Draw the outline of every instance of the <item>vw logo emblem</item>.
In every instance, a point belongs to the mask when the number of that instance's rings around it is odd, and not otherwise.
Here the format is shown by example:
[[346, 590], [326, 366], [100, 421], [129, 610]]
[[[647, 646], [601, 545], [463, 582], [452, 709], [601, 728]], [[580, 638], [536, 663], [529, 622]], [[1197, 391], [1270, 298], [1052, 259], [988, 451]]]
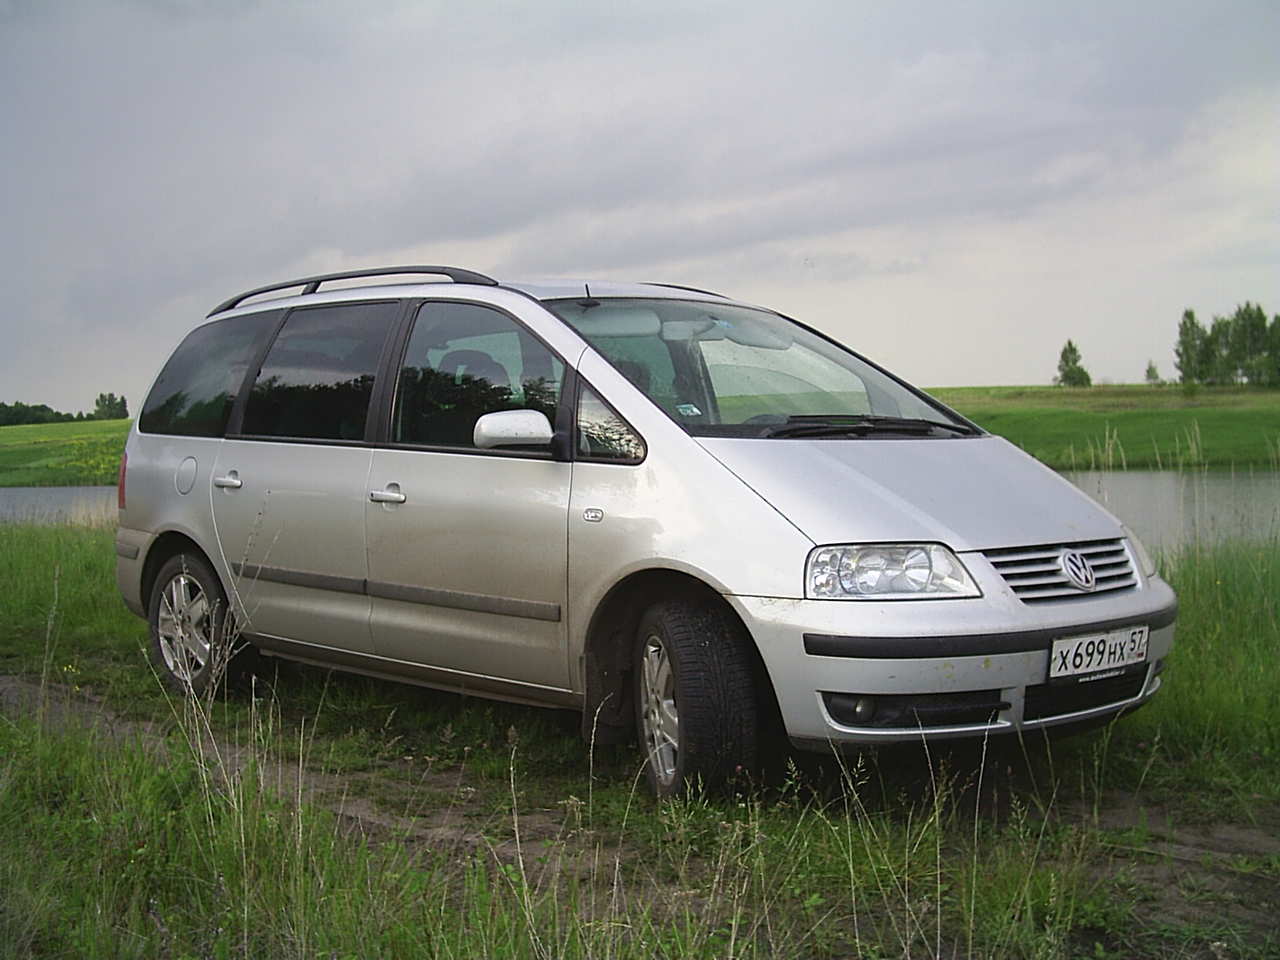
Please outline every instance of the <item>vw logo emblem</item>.
[[1095, 574], [1086, 557], [1078, 551], [1064, 551], [1060, 558], [1061, 569], [1074, 586], [1080, 590], [1086, 592], [1092, 591], [1096, 585], [1096, 579]]

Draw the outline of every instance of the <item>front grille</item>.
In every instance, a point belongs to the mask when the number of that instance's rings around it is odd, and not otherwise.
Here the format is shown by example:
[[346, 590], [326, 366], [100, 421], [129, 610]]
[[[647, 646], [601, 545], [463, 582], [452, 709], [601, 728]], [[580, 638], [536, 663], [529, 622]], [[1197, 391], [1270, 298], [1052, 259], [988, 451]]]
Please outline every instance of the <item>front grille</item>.
[[[1025, 603], [1082, 599], [1102, 593], [1133, 588], [1137, 582], [1129, 552], [1121, 539], [987, 550], [983, 553], [1018, 597]], [[1066, 575], [1061, 564], [1062, 555], [1068, 551], [1077, 551], [1086, 558], [1095, 575], [1096, 585], [1092, 591], [1081, 591]]]
[[1136, 697], [1142, 691], [1146, 678], [1146, 670], [1144, 666], [1131, 674], [1089, 682], [1064, 685], [1041, 684], [1027, 687], [1025, 693], [1023, 720], [1033, 720], [1070, 714], [1125, 701]]

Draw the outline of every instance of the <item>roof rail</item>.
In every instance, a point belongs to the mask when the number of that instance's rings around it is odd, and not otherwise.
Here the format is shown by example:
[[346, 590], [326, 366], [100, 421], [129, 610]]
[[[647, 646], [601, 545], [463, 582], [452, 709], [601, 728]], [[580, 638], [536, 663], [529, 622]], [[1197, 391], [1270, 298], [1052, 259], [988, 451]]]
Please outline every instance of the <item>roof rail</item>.
[[497, 281], [485, 275], [465, 269], [445, 266], [421, 265], [417, 266], [397, 266], [346, 271], [302, 278], [260, 287], [244, 292], [221, 303], [207, 315], [211, 316], [232, 309], [245, 300], [264, 293], [295, 287], [302, 287], [301, 295], [310, 294], [317, 291], [321, 283], [347, 279], [405, 274], [446, 276], [455, 283], [467, 283], [491, 286], [497, 286]]
[[658, 282], [644, 282], [643, 285], [655, 286], [698, 293], [723, 299], [731, 299], [725, 295], [715, 292], [699, 288], [679, 284]]

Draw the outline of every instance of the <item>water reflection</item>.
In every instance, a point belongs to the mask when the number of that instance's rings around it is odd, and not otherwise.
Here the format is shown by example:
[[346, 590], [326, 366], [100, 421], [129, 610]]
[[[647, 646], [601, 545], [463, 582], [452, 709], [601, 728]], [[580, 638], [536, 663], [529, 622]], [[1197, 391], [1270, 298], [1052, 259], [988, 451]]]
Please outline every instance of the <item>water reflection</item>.
[[1273, 539], [1280, 536], [1280, 472], [1184, 471], [1080, 471], [1063, 474], [1126, 523], [1151, 549], [1168, 550], [1193, 542], [1213, 542], [1231, 539]]
[[24, 522], [47, 523], [68, 522], [82, 524], [115, 524], [117, 516], [116, 486], [82, 486], [78, 487], [26, 487], [0, 488], [0, 522]]

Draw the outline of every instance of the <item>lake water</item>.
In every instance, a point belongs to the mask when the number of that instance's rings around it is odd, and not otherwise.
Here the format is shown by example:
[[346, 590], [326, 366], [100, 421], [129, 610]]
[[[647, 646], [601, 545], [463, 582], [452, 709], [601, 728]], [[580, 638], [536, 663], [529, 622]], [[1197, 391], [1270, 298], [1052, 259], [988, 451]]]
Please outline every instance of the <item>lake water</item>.
[[1232, 539], [1275, 539], [1280, 536], [1280, 471], [1235, 472], [1231, 471], [1082, 471], [1063, 474], [1123, 521], [1153, 550], [1171, 549], [1192, 541], [1211, 542]]
[[[1151, 549], [1171, 549], [1188, 542], [1246, 538], [1251, 539], [1280, 538], [1280, 471], [1235, 472], [1223, 471], [1084, 471], [1065, 474], [1070, 480], [1124, 521]], [[0, 488], [0, 519], [45, 522], [116, 522], [116, 487], [81, 487]]]
[[116, 486], [86, 486], [82, 487], [26, 487], [0, 488], [0, 521], [103, 523], [115, 523], [117, 515]]

